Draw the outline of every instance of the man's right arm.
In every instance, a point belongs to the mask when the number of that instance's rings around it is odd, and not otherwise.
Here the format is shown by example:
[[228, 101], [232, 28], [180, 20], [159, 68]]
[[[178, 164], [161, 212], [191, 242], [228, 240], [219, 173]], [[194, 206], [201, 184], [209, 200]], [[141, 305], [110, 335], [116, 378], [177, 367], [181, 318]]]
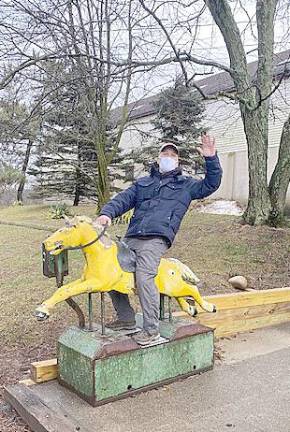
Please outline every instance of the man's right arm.
[[100, 216], [104, 215], [112, 219], [113, 219], [125, 213], [129, 210], [135, 207], [136, 201], [137, 188], [135, 183], [127, 189], [117, 194], [116, 196], [103, 206], [100, 212]]

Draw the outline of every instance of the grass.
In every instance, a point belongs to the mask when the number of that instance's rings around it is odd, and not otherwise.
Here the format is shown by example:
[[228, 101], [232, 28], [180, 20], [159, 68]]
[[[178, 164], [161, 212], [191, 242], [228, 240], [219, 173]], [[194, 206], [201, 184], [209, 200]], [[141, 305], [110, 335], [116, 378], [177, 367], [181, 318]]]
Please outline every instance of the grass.
[[[0, 207], [0, 364], [0, 429], [9, 432], [23, 432], [28, 430], [18, 417], [1, 415], [1, 396], [3, 392], [3, 386], [27, 377], [25, 373], [32, 361], [55, 357], [56, 353], [56, 342], [59, 336], [69, 324], [76, 322], [76, 317], [65, 303], [56, 307], [50, 319], [40, 324], [33, 316], [34, 308], [55, 291], [55, 280], [43, 277], [40, 246], [49, 233], [45, 228], [58, 229], [64, 222], [50, 219], [48, 206], [39, 206]], [[204, 282], [202, 294], [216, 293], [232, 291], [227, 281], [230, 275], [242, 274], [248, 278], [250, 286], [257, 289], [275, 288], [290, 285], [290, 266], [289, 262], [290, 242], [290, 229], [272, 229], [268, 227], [252, 227], [240, 225], [237, 217], [197, 213], [193, 208], [186, 216], [172, 248], [168, 251], [168, 256], [175, 257], [187, 264]], [[79, 251], [69, 252], [69, 275], [65, 281], [76, 279], [80, 273], [83, 265], [83, 259]], [[72, 210], [76, 214], [95, 217], [95, 209], [91, 206], [84, 206]], [[111, 235], [124, 234], [127, 227], [119, 225], [110, 228]], [[109, 319], [113, 312], [109, 296], [106, 296], [106, 315]], [[100, 315], [99, 302], [94, 295], [94, 316], [97, 321]], [[78, 301], [84, 308], [88, 298], [79, 296]], [[44, 231], [28, 228], [29, 225], [43, 227]], [[23, 224], [27, 227], [1, 224], [2, 221], [12, 224]], [[138, 306], [137, 298], [133, 298], [133, 305]]]
[[[167, 255], [180, 259], [192, 269], [204, 282], [203, 294], [224, 292], [232, 290], [227, 281], [231, 275], [242, 274], [248, 278], [250, 286], [259, 289], [275, 288], [289, 285], [289, 257], [290, 229], [277, 230], [266, 227], [251, 227], [239, 225], [238, 218], [231, 216], [203, 214], [190, 210], [184, 220], [182, 226], [173, 246]], [[58, 333], [70, 323], [75, 321], [75, 317], [64, 303], [57, 306], [49, 321], [39, 324], [32, 315], [35, 307], [55, 290], [55, 283], [53, 279], [46, 279], [42, 275], [40, 245], [48, 233], [25, 227], [12, 226], [0, 224], [0, 236], [1, 240], [0, 253], [0, 318], [0, 341], [8, 346], [44, 344], [49, 340], [56, 341]], [[48, 215], [49, 210], [48, 206], [25, 206], [0, 208], [0, 221], [37, 225], [44, 228], [48, 226], [56, 229], [62, 225], [63, 221], [51, 220]], [[80, 251], [70, 252], [69, 259], [70, 274], [66, 280], [74, 280], [80, 273], [84, 263]], [[95, 209], [91, 206], [84, 206], [72, 211], [78, 214], [85, 214], [94, 218]], [[123, 234], [126, 229], [125, 225], [109, 228], [113, 238], [117, 232]], [[107, 298], [108, 315], [113, 314], [109, 298]], [[99, 315], [99, 302], [95, 302], [96, 319]], [[87, 298], [78, 298], [84, 307]]]

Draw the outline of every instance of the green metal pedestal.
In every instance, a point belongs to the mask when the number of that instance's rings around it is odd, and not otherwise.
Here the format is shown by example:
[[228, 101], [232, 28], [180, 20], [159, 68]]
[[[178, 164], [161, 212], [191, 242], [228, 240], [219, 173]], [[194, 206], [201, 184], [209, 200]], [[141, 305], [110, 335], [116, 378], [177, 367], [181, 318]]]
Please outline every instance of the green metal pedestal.
[[[162, 337], [166, 339], [164, 343], [144, 348], [138, 346], [132, 337], [121, 332], [106, 331], [106, 336], [101, 336], [101, 328], [96, 326], [96, 331], [90, 332], [74, 327], [69, 328], [60, 338], [58, 344], [58, 360], [59, 382], [75, 392], [84, 399], [94, 406], [99, 405], [143, 391], [185, 377], [211, 369], [213, 365], [213, 330], [206, 327], [192, 322], [192, 321], [179, 320], [171, 323], [164, 321], [160, 323], [160, 332]], [[140, 326], [142, 318], [138, 317]]]

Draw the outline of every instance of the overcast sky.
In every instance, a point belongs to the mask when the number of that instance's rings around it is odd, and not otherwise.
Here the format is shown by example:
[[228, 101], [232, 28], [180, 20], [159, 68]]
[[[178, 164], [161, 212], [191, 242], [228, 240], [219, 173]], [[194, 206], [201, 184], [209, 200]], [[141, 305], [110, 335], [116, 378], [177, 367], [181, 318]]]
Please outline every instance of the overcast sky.
[[[198, 23], [198, 27], [194, 44], [192, 48], [192, 54], [198, 57], [215, 60], [225, 64], [229, 64], [229, 59], [223, 38], [218, 28], [215, 24], [208, 10], [205, 10]], [[233, 11], [235, 19], [238, 24], [247, 56], [248, 63], [257, 59], [257, 36], [255, 10], [256, 1], [250, 0], [242, 0], [241, 2], [235, 1], [230, 2], [233, 7]], [[135, 90], [132, 95], [133, 98], [140, 98], [146, 95], [150, 95], [155, 93], [165, 86], [171, 85], [177, 74], [180, 74], [180, 67], [175, 65], [162, 67], [138, 77]], [[287, 12], [287, 2], [282, 0], [283, 7], [279, 8], [275, 23], [275, 41], [274, 52], [280, 52], [290, 48], [289, 23], [289, 16]], [[195, 30], [195, 26], [191, 25], [190, 31], [185, 29], [174, 31], [171, 35], [176, 47], [183, 51], [188, 49], [192, 40]], [[160, 8], [157, 13], [169, 32], [173, 28], [176, 12], [167, 8]], [[151, 17], [151, 35], [154, 39], [159, 40], [160, 46], [165, 38], [155, 21]], [[190, 70], [200, 72], [204, 71], [218, 73], [217, 69], [205, 68], [201, 66], [187, 67]], [[159, 56], [172, 54], [172, 50], [167, 42]], [[188, 14], [188, 8], [183, 10], [179, 7], [180, 19]], [[195, 6], [195, 12], [201, 9], [204, 2], [200, 1]], [[192, 15], [194, 15], [193, 7], [191, 7]], [[251, 24], [249, 24], [249, 16], [251, 20]]]
[[[209, 12], [206, 7], [197, 22], [195, 16], [204, 8], [204, 0], [193, 2], [189, 0], [176, 1], [172, 0], [166, 3], [162, 0], [146, 0], [146, 5], [152, 5], [159, 6], [156, 13], [169, 33], [176, 48], [182, 51], [186, 51], [199, 58], [215, 60], [225, 64], [229, 64], [229, 60], [223, 39]], [[133, 4], [134, 21], [139, 22], [133, 28], [134, 44], [139, 45], [133, 54], [133, 59], [148, 60], [162, 59], [173, 55], [173, 51], [168, 42], [161, 28], [152, 16], [143, 19], [147, 14], [141, 7], [139, 1], [135, 0]], [[172, 85], [177, 75], [181, 74], [181, 70], [179, 65], [174, 64], [156, 68], [133, 76], [133, 90], [129, 99], [136, 100], [157, 93], [163, 88]], [[255, 10], [256, 0], [229, 0], [235, 19], [238, 24], [249, 63], [257, 58], [257, 50]], [[280, 0], [278, 13], [275, 24], [275, 44], [274, 51], [279, 52], [290, 48], [289, 24], [289, 2], [285, 0]], [[121, 20], [116, 19], [112, 25], [112, 38], [115, 44], [114, 59], [126, 60], [128, 49], [128, 36], [126, 28], [126, 8], [128, 3], [124, 0], [124, 15]], [[49, 48], [49, 43], [41, 31], [37, 39], [38, 45], [29, 45], [23, 42], [23, 49], [27, 54], [33, 50], [40, 55], [42, 54], [39, 46], [44, 45]], [[218, 69], [186, 64], [189, 75], [195, 72], [217, 73]], [[0, 11], [6, 15], [12, 0], [1, 0], [0, 5]], [[11, 11], [11, 18], [13, 23], [25, 21], [25, 17]], [[0, 41], [0, 50], [5, 53], [6, 39], [2, 37]], [[29, 5], [37, 0], [23, 0], [23, 4]], [[184, 23], [182, 27], [176, 25], [177, 21]], [[11, 41], [12, 48], [17, 38]], [[46, 3], [37, 2], [41, 7]], [[9, 52], [9, 59], [14, 59]], [[117, 92], [112, 86], [112, 93]], [[189, 3], [191, 7], [183, 7]], [[7, 8], [2, 6], [6, 2]]]

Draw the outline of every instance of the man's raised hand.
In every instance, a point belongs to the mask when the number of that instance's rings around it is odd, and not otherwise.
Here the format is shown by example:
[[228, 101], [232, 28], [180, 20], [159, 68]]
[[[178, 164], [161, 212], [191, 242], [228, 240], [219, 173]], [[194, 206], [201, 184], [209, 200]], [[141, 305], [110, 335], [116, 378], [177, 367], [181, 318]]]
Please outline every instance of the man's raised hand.
[[215, 138], [211, 136], [206, 133], [203, 133], [201, 136], [201, 147], [200, 151], [201, 153], [204, 157], [208, 157], [215, 156], [216, 152], [215, 143]]

